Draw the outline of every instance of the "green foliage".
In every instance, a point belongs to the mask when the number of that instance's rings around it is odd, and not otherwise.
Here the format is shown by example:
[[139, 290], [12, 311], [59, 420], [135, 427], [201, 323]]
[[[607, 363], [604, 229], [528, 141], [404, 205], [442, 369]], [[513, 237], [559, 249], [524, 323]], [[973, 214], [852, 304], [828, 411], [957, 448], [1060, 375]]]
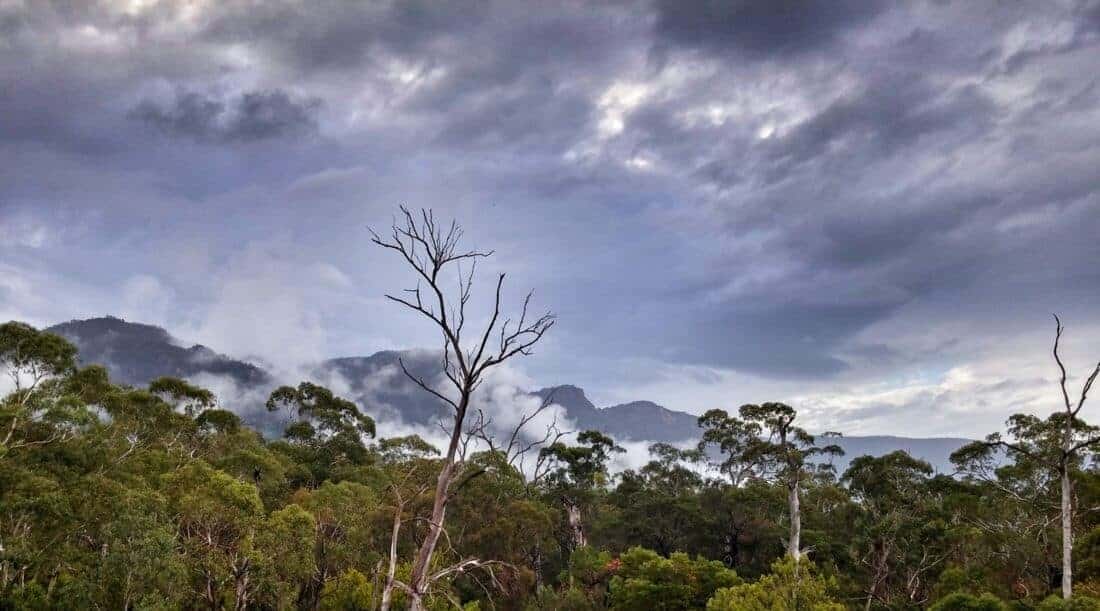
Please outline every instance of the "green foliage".
[[373, 583], [363, 574], [356, 569], [350, 569], [340, 574], [336, 579], [326, 584], [321, 594], [319, 608], [324, 611], [370, 611], [376, 607]]
[[74, 369], [77, 350], [73, 345], [60, 336], [51, 333], [39, 331], [30, 325], [18, 322], [0, 323], [0, 366], [12, 372], [30, 378], [20, 382], [20, 388], [24, 389], [47, 376], [59, 376]]
[[352, 402], [336, 396], [327, 388], [308, 382], [302, 382], [298, 387], [282, 386], [272, 392], [266, 403], [267, 409], [272, 412], [281, 411], [289, 412], [294, 419], [284, 430], [286, 443], [276, 447], [301, 465], [305, 471], [302, 484], [315, 486], [327, 479], [342, 479], [349, 476], [349, 471], [368, 462], [371, 457], [364, 440], [375, 436], [375, 423]]
[[275, 607], [286, 607], [292, 603], [297, 593], [293, 585], [305, 582], [316, 572], [313, 546], [316, 527], [316, 522], [312, 514], [296, 504], [292, 504], [270, 514], [259, 529], [256, 539], [253, 561], [265, 597]]
[[588, 546], [584, 546], [573, 550], [570, 559], [565, 581], [576, 584], [582, 587], [591, 588], [606, 581], [614, 571], [613, 558], [609, 552], [598, 550]]
[[[736, 416], [714, 409], [700, 418], [704, 442], [692, 449], [654, 443], [643, 467], [618, 473], [608, 472], [617, 444], [601, 432], [585, 431], [573, 442], [540, 447], [536, 477], [503, 451], [472, 451], [461, 460], [432, 572], [472, 559], [497, 561], [483, 568], [450, 573], [431, 584], [425, 607], [592, 611], [604, 609], [839, 610], [841, 600], [875, 609], [1100, 609], [1093, 597], [1100, 592], [1100, 513], [1085, 509], [1100, 506], [1100, 468], [1087, 444], [1069, 466], [1076, 497], [1075, 595], [1071, 603], [1055, 597], [1059, 573], [1058, 482], [1045, 462], [1058, 451], [1059, 418], [1013, 417], [1007, 433], [1029, 453], [998, 455], [988, 441], [963, 448], [955, 456], [963, 477], [933, 476], [928, 465], [904, 453], [855, 458], [839, 480], [823, 465], [832, 451], [794, 425], [795, 411], [782, 403], [743, 406]], [[0, 324], [0, 368], [20, 381], [0, 404], [0, 609], [102, 608], [107, 609], [375, 609], [380, 602], [391, 542], [397, 551], [396, 578], [409, 579], [413, 550], [424, 540], [441, 453], [418, 436], [373, 440], [374, 424], [357, 406], [312, 383], [276, 389], [267, 405], [290, 416], [281, 439], [267, 439], [241, 421], [237, 405], [219, 405], [211, 392], [179, 378], [159, 378], [144, 389], [115, 385], [101, 366], [76, 368], [75, 349], [63, 339], [20, 323]], [[787, 502], [792, 481], [800, 491], [806, 560], [780, 561], [789, 523]], [[1073, 435], [1086, 441], [1097, 429], [1078, 421]], [[406, 608], [409, 597], [398, 588], [393, 609]], [[706, 450], [721, 453], [708, 472]], [[401, 518], [397, 538], [391, 541], [395, 515]]]
[[273, 391], [266, 404], [269, 411], [276, 411], [280, 409], [289, 409], [304, 423], [308, 423], [316, 430], [316, 434], [326, 438], [344, 436], [358, 438], [364, 436], [371, 437], [375, 436], [375, 424], [371, 418], [361, 413], [355, 404], [342, 398], [337, 397], [328, 389], [309, 382], [302, 382], [297, 388], [282, 386]]
[[1053, 595], [1044, 600], [1036, 607], [1036, 611], [1100, 611], [1100, 599], [1084, 596], [1075, 596], [1069, 600]]
[[817, 574], [813, 564], [806, 560], [796, 563], [788, 557], [773, 564], [771, 573], [754, 582], [718, 590], [706, 605], [707, 611], [844, 611], [845, 607], [835, 597], [836, 584], [833, 580]]
[[1076, 570], [1078, 579], [1093, 579], [1100, 578], [1100, 527], [1095, 527], [1087, 533], [1076, 542], [1074, 552], [1078, 559]]
[[671, 611], [703, 608], [717, 589], [738, 585], [740, 581], [735, 572], [727, 568], [720, 562], [700, 558], [693, 560], [685, 553], [675, 553], [666, 559], [650, 550], [634, 547], [620, 557], [615, 576], [610, 581], [610, 608], [621, 610], [648, 609]]
[[1007, 611], [1007, 606], [996, 597], [988, 593], [977, 596], [968, 593], [956, 592], [945, 597], [931, 606], [929, 611]]
[[192, 418], [199, 412], [212, 409], [216, 404], [215, 396], [211, 391], [191, 384], [178, 378], [170, 377], [161, 377], [152, 381], [149, 385], [149, 391], [181, 410]]
[[602, 607], [592, 600], [584, 590], [574, 587], [569, 587], [558, 591], [548, 587], [540, 587], [524, 607], [525, 611], [596, 611]]
[[623, 453], [624, 449], [616, 445], [611, 438], [597, 431], [582, 431], [577, 438], [578, 445], [571, 446], [558, 442], [540, 450], [540, 456], [556, 467], [551, 470], [547, 480], [555, 487], [572, 490], [587, 490], [599, 484], [602, 478], [606, 477], [606, 469], [613, 453]]

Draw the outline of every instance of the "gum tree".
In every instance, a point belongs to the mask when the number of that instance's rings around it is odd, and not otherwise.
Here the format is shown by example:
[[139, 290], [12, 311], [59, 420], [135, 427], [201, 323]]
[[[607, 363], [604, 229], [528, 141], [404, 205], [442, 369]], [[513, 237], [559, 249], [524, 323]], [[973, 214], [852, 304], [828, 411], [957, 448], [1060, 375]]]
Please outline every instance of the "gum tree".
[[716, 446], [723, 454], [723, 461], [718, 465], [736, 487], [748, 478], [769, 478], [783, 485], [787, 491], [789, 526], [787, 552], [797, 563], [801, 556], [801, 489], [803, 484], [817, 469], [831, 467], [817, 463], [816, 457], [842, 455], [843, 451], [836, 445], [818, 446], [814, 436], [794, 424], [798, 413], [790, 406], [776, 401], [759, 404], [748, 404], [740, 406], [737, 418], [721, 410], [710, 410], [699, 419], [699, 425], [705, 429], [699, 449], [705, 450], [709, 446]]
[[58, 378], [74, 372], [76, 365], [76, 348], [62, 337], [19, 322], [9, 322], [0, 325], [0, 368], [10, 379], [13, 391], [0, 401], [0, 458], [15, 449], [48, 443], [64, 436], [64, 430], [58, 429], [49, 434], [40, 435], [34, 430], [36, 423], [69, 417], [66, 402], [54, 400], [63, 395]]

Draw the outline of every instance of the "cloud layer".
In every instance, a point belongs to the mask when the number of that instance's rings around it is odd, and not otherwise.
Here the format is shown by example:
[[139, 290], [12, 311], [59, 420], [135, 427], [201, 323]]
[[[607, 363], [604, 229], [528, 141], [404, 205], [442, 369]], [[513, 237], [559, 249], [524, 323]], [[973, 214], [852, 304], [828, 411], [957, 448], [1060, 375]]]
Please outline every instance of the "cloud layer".
[[566, 2], [184, 2], [0, 3], [0, 315], [41, 323], [120, 311], [232, 353], [283, 362], [396, 347], [433, 347], [435, 334], [379, 299], [409, 280], [398, 264], [368, 244], [366, 225], [385, 226], [398, 203], [430, 206], [465, 223], [470, 243], [497, 249], [496, 268], [509, 270], [513, 299], [529, 286], [562, 321], [527, 373], [542, 383], [576, 382], [600, 397], [635, 399], [646, 389], [671, 407], [698, 410], [751, 400], [794, 399], [822, 422], [869, 432], [983, 432], [1016, 408], [1040, 409], [1054, 389], [1048, 361], [1049, 312], [1064, 313], [1081, 367], [1100, 338], [1100, 173], [1100, 86], [1094, 65], [1100, 43], [1100, 5], [1094, 2]]

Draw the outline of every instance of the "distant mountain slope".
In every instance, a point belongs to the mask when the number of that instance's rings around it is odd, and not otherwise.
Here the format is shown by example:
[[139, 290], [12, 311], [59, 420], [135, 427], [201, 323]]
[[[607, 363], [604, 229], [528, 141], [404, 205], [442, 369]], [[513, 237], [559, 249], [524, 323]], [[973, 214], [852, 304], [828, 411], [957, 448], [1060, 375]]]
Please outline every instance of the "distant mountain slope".
[[563, 385], [539, 390], [533, 393], [544, 399], [550, 397], [552, 402], [563, 406], [580, 428], [613, 432], [614, 437], [636, 440], [681, 441], [697, 438], [699, 433], [696, 416], [682, 412], [674, 411], [648, 401], [637, 401], [604, 408], [595, 407], [580, 388], [570, 385]]
[[203, 373], [231, 377], [239, 386], [248, 387], [266, 385], [272, 382], [270, 375], [259, 367], [219, 354], [199, 344], [184, 348], [163, 329], [155, 326], [128, 322], [113, 316], [83, 320], [76, 320], [54, 326], [47, 329], [68, 339], [79, 349], [79, 358], [83, 364], [101, 364], [106, 366], [116, 381], [133, 385], [144, 385], [159, 376], [191, 377]]
[[[300, 380], [279, 380], [258, 366], [217, 353], [201, 344], [184, 347], [161, 327], [129, 322], [111, 316], [63, 323], [47, 329], [68, 338], [79, 348], [81, 362], [105, 364], [115, 381], [141, 386], [162, 375], [191, 378], [205, 374], [230, 378], [239, 388], [255, 390], [252, 397], [261, 397], [278, 383], [295, 383]], [[331, 359], [314, 366], [311, 377], [322, 383], [331, 383], [379, 419], [384, 431], [386, 420], [432, 426], [448, 411], [442, 403], [413, 384], [401, 371], [399, 358], [412, 373], [430, 381], [439, 376], [438, 356], [429, 351], [385, 351], [366, 356]], [[578, 429], [597, 429], [620, 440], [682, 443], [697, 439], [699, 432], [694, 415], [669, 409], [649, 401], [638, 401], [601, 408], [594, 405], [580, 388], [569, 384], [535, 390], [534, 395], [562, 406]], [[835, 462], [841, 471], [852, 457], [866, 454], [879, 455], [902, 449], [929, 462], [941, 472], [951, 472], [948, 455], [969, 440], [954, 438], [918, 439], [888, 436], [842, 437], [835, 442], [846, 450], [846, 457]], [[263, 414], [253, 406], [238, 406], [242, 411]], [[348, 386], [342, 390], [336, 384]]]
[[[602, 431], [620, 439], [680, 442], [697, 439], [699, 435], [697, 416], [669, 409], [648, 401], [639, 401], [602, 408], [596, 407], [585, 395], [583, 389], [570, 385], [563, 385], [539, 390], [534, 393], [542, 398], [551, 397], [553, 402], [563, 406], [580, 429], [593, 429]], [[930, 463], [940, 474], [954, 471], [949, 459], [950, 454], [972, 440], [961, 438], [911, 438], [892, 436], [844, 436], [828, 440], [844, 449], [845, 455], [834, 460], [838, 473], [842, 473], [852, 458], [864, 455], [883, 455], [898, 450], [903, 450]]]
[[410, 351], [405, 352], [384, 351], [365, 357], [346, 357], [327, 360], [314, 367], [313, 376], [323, 383], [330, 380], [334, 374], [350, 386], [352, 398], [375, 414], [381, 414], [407, 423], [432, 425], [447, 413], [447, 406], [415, 385], [401, 370], [401, 361], [412, 374], [427, 380], [433, 380], [439, 373], [438, 357], [428, 352]]

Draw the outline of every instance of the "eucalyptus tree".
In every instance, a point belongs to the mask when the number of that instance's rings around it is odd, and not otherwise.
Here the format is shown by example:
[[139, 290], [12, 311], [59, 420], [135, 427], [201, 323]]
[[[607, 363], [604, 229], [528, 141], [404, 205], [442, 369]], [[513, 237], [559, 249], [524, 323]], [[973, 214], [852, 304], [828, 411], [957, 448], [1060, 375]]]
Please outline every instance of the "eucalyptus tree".
[[35, 430], [37, 422], [65, 419], [71, 407], [70, 403], [49, 399], [57, 399], [59, 394], [50, 392], [59, 390], [57, 382], [59, 377], [72, 373], [76, 368], [76, 348], [62, 337], [42, 331], [22, 322], [10, 322], [0, 325], [0, 367], [10, 379], [12, 392], [0, 400], [0, 457], [17, 448], [47, 443], [65, 435], [65, 429], [53, 428], [49, 435]]
[[1062, 406], [1044, 419], [1029, 415], [1016, 414], [1008, 420], [1009, 441], [996, 432], [987, 436], [986, 440], [968, 444], [952, 455], [952, 459], [963, 471], [972, 473], [989, 467], [994, 460], [994, 452], [1002, 450], [1024, 461], [1040, 465], [1058, 480], [1060, 496], [1059, 510], [1061, 527], [1062, 557], [1061, 589], [1064, 600], [1071, 598], [1073, 589], [1073, 548], [1075, 512], [1073, 474], [1100, 446], [1100, 430], [1084, 422], [1079, 416], [1085, 404], [1090, 390], [1100, 371], [1099, 362], [1084, 382], [1076, 400], [1071, 399], [1067, 384], [1067, 372], [1059, 352], [1060, 342], [1064, 328], [1059, 317], [1055, 314], [1056, 330], [1052, 354], [1059, 371], [1059, 382]]
[[704, 483], [702, 476], [692, 466], [702, 461], [700, 452], [695, 449], [683, 450], [666, 443], [658, 443], [650, 446], [649, 451], [652, 459], [640, 468], [623, 472], [619, 477], [619, 483], [609, 499], [619, 508], [622, 524], [628, 540], [653, 548], [660, 554], [666, 557], [677, 551], [690, 551], [704, 530], [704, 518], [702, 514], [701, 493]]
[[789, 529], [787, 552], [797, 563], [801, 556], [801, 518], [800, 491], [803, 483], [820, 471], [832, 469], [830, 464], [817, 462], [816, 457], [842, 455], [842, 449], [835, 445], [818, 446], [814, 436], [794, 424], [798, 413], [790, 406], [776, 402], [741, 405], [736, 418], [721, 410], [710, 410], [698, 422], [705, 428], [701, 448], [715, 444], [723, 454], [724, 459], [720, 466], [736, 486], [746, 478], [769, 478], [783, 485], [787, 491]]
[[288, 413], [287, 424], [284, 431], [284, 437], [297, 454], [310, 465], [312, 484], [315, 485], [329, 477], [333, 468], [342, 465], [361, 465], [368, 461], [369, 453], [364, 440], [375, 436], [375, 423], [370, 417], [362, 413], [355, 403], [337, 396], [330, 389], [308, 382], [303, 382], [296, 387], [284, 386], [274, 389], [266, 403], [267, 409], [272, 412], [282, 411]]
[[540, 457], [547, 466], [545, 484], [551, 495], [560, 500], [565, 511], [569, 528], [569, 551], [589, 544], [584, 526], [583, 514], [591, 504], [592, 496], [598, 487], [607, 481], [609, 463], [614, 453], [623, 453], [624, 449], [616, 445], [613, 439], [595, 430], [586, 430], [577, 435], [577, 445], [568, 445], [562, 442], [556, 442], [540, 450]]
[[704, 454], [711, 450], [717, 451], [718, 457], [711, 461], [711, 466], [729, 478], [731, 484], [736, 487], [755, 475], [760, 465], [760, 439], [763, 433], [760, 423], [731, 416], [725, 410], [711, 409], [698, 418], [698, 426], [704, 430], [697, 447]]
[[[492, 256], [492, 251], [462, 250], [459, 245], [463, 232], [456, 222], [440, 223], [430, 210], [422, 210], [418, 217], [402, 205], [400, 217], [386, 236], [371, 231], [373, 243], [396, 254], [414, 273], [416, 284], [400, 295], [386, 294], [387, 298], [426, 319], [442, 336], [442, 371], [448, 388], [440, 390], [429, 380], [414, 374], [400, 361], [401, 369], [418, 387], [450, 407], [452, 419], [446, 430], [449, 439], [439, 467], [426, 534], [416, 553], [408, 582], [387, 582], [386, 588], [399, 587], [407, 592], [413, 611], [422, 610], [432, 582], [472, 568], [490, 566], [490, 562], [474, 559], [464, 560], [453, 566], [433, 571], [432, 560], [445, 527], [447, 507], [465, 466], [460, 450], [468, 435], [465, 426], [473, 395], [491, 369], [517, 356], [528, 355], [554, 324], [554, 316], [549, 313], [537, 316], [528, 314], [532, 293], [528, 293], [516, 319], [508, 318], [503, 311], [504, 273], [497, 275], [492, 309], [483, 328], [469, 336], [467, 307], [473, 294], [477, 262]], [[457, 292], [448, 289], [457, 278]]]
[[190, 417], [195, 417], [205, 411], [216, 407], [217, 403], [214, 393], [207, 389], [199, 387], [179, 378], [162, 376], [149, 383], [149, 391]]
[[927, 486], [933, 470], [930, 464], [899, 450], [882, 456], [859, 456], [852, 461], [842, 478], [860, 508], [856, 523], [858, 535], [852, 539], [861, 548], [856, 552], [859, 562], [868, 568], [869, 577], [866, 592], [865, 609], [870, 609], [875, 600], [889, 606], [926, 603], [927, 584], [925, 577], [945, 561], [949, 552], [941, 545], [945, 539], [943, 521], [935, 515], [936, 497]]

